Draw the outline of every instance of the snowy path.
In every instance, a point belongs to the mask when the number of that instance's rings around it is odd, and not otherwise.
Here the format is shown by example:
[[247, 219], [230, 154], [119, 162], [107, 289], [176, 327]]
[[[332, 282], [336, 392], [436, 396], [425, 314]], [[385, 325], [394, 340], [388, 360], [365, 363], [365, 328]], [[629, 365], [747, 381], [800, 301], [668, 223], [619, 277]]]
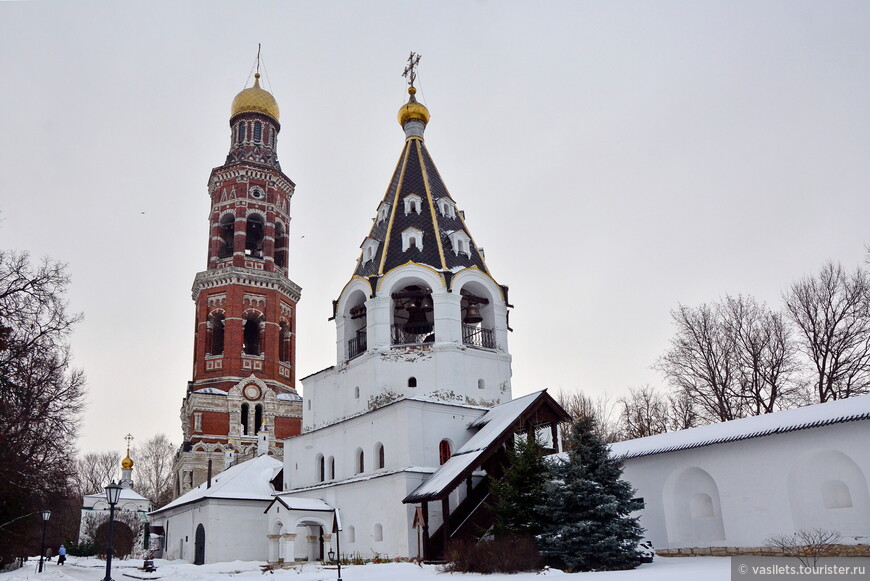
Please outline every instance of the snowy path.
[[[730, 558], [699, 557], [695, 558], [657, 558], [655, 562], [631, 571], [568, 574], [554, 570], [545, 574], [527, 573], [512, 575], [452, 575], [443, 573], [435, 566], [418, 567], [409, 563], [398, 563], [341, 567], [344, 581], [425, 581], [429, 580], [454, 581], [469, 579], [477, 581], [542, 581], [542, 577], [584, 581], [692, 581], [702, 579], [706, 581], [730, 581]], [[296, 570], [284, 570], [263, 576], [257, 562], [236, 562], [194, 566], [182, 561], [157, 561], [158, 571], [151, 577], [135, 568], [142, 560], [113, 562], [113, 581], [133, 581], [126, 573], [141, 577], [166, 581], [228, 581], [238, 579], [270, 581], [333, 581], [337, 577], [335, 568], [327, 569], [318, 564], [307, 564]], [[19, 570], [0, 574], [0, 581], [101, 581], [105, 574], [105, 562], [94, 559], [78, 559], [72, 556], [64, 567], [58, 566], [56, 562], [46, 563], [43, 574], [36, 574], [36, 562], [32, 560]]]

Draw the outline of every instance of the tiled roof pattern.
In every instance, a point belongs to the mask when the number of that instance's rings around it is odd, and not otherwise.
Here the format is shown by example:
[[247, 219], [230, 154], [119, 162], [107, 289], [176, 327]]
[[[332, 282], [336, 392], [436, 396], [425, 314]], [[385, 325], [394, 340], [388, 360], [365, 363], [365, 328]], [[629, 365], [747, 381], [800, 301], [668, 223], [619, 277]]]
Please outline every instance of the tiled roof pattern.
[[[488, 272], [484, 261], [472, 240], [471, 255], [454, 253], [448, 234], [461, 229], [471, 238], [457, 208], [454, 217], [442, 215], [438, 207], [438, 199], [445, 198], [452, 199], [423, 141], [419, 139], [407, 139], [383, 202], [389, 205], [387, 219], [378, 221], [377, 217], [368, 236], [380, 242], [374, 258], [364, 262], [361, 255], [354, 274], [365, 277], [381, 275], [409, 261], [427, 265], [437, 270], [456, 270], [475, 266], [484, 272]], [[415, 228], [423, 232], [421, 247], [402, 250], [402, 233], [409, 228]], [[405, 197], [413, 193], [423, 198], [419, 213], [412, 211], [405, 213]]]

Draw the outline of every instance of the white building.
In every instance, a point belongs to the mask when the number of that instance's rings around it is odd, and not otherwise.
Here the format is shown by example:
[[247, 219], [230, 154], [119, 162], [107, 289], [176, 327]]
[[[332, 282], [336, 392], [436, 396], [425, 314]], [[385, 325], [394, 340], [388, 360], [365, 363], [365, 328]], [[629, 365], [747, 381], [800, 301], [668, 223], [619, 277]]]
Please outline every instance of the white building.
[[[115, 507], [116, 518], [122, 516], [114, 526], [131, 528], [130, 525], [139, 525], [135, 528], [143, 530], [146, 522], [148, 513], [152, 507], [151, 501], [136, 492], [132, 478], [132, 474], [134, 463], [130, 456], [129, 439], [126, 456], [121, 462], [121, 479], [119, 483], [121, 487], [118, 503]], [[107, 525], [110, 511], [105, 492], [83, 495], [78, 543], [95, 540], [91, 537], [97, 529]], [[141, 548], [144, 540], [143, 536], [139, 536], [137, 540], [137, 546]], [[125, 523], [124, 515], [129, 516], [129, 523]], [[131, 530], [131, 533], [139, 532]]]
[[695, 554], [735, 554], [763, 546], [766, 538], [805, 529], [823, 528], [840, 531], [843, 545], [870, 544], [870, 500], [867, 476], [870, 472], [870, 394], [816, 405], [612, 444], [613, 453], [626, 457], [624, 478], [631, 482], [643, 502], [641, 524], [658, 551], [696, 548]]
[[[196, 564], [237, 560], [266, 560], [268, 556], [265, 533], [267, 521], [264, 511], [280, 488], [281, 462], [265, 453], [253, 459], [233, 465], [165, 506], [151, 513], [152, 530], [156, 530], [164, 539], [163, 557], [169, 559], [184, 559]], [[228, 464], [234, 460], [230, 451]]]
[[286, 562], [302, 558], [322, 558], [327, 545], [334, 546], [331, 514], [310, 509], [315, 500], [340, 510], [343, 527], [341, 550], [343, 554], [417, 556], [418, 532], [413, 526], [417, 512], [426, 524], [419, 532], [424, 557], [439, 556], [447, 539], [471, 534], [488, 519], [480, 501], [489, 492], [486, 476], [502, 473], [504, 443], [517, 432], [542, 429], [552, 448], [556, 449], [555, 424], [568, 416], [544, 391], [511, 401], [511, 358], [508, 348], [508, 289], [493, 278], [460, 210], [448, 191], [424, 143], [423, 134], [430, 112], [416, 100], [412, 85], [409, 100], [398, 112], [406, 140], [387, 192], [378, 207], [352, 276], [333, 305], [337, 336], [337, 365], [303, 379], [303, 434], [284, 441], [284, 491], [269, 508], [270, 560]]

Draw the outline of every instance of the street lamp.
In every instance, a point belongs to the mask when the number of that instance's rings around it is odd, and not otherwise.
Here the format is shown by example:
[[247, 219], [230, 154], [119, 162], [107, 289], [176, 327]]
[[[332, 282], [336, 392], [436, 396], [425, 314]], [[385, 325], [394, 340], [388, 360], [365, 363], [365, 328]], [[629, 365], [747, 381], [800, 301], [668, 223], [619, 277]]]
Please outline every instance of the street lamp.
[[40, 554], [40, 558], [38, 570], [39, 573], [43, 572], [43, 558], [45, 551], [45, 543], [46, 529], [47, 523], [50, 518], [51, 514], [51, 510], [41, 510], [41, 515], [43, 523], [43, 530], [41, 547]]
[[105, 487], [107, 501], [110, 507], [108, 539], [106, 573], [105, 577], [103, 581], [113, 581], [111, 577], [111, 566], [113, 551], [113, 528], [114, 512], [115, 506], [118, 502], [122, 487], [113, 481]]
[[342, 581], [341, 574], [340, 549], [340, 533], [342, 529], [339, 513], [337, 507], [334, 511], [334, 517], [332, 531], [335, 539], [338, 555], [331, 547], [327, 554], [330, 560], [337, 563], [337, 581]]

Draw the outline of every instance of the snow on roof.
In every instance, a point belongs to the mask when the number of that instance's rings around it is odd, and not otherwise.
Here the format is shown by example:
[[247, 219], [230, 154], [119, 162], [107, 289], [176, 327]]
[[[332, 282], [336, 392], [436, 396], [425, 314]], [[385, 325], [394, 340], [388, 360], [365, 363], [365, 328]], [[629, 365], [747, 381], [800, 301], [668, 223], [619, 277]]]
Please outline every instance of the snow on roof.
[[227, 395], [227, 393], [219, 389], [211, 387], [206, 387], [194, 391], [193, 393], [205, 394], [222, 395]]
[[293, 393], [278, 393], [276, 397], [278, 400], [291, 401], [301, 401], [303, 398], [297, 394]]
[[846, 422], [870, 419], [870, 394], [845, 399], [725, 422], [651, 436], [612, 444], [611, 449], [614, 455], [631, 458], [707, 446], [720, 443], [730, 442]]
[[[150, 500], [136, 492], [131, 488], [122, 487], [119, 497], [119, 503], [123, 500], [146, 501], [150, 502]], [[83, 496], [86, 498], [97, 498], [105, 500], [106, 498], [105, 492], [97, 493]]]
[[268, 455], [262, 455], [254, 459], [235, 465], [213, 477], [211, 487], [205, 482], [163, 507], [149, 514], [155, 514], [163, 511], [206, 498], [218, 498], [248, 500], [271, 500], [274, 495], [274, 489], [270, 482], [282, 468], [282, 463]]
[[405, 503], [432, 499], [436, 497], [466, 471], [476, 464], [485, 451], [519, 419], [526, 410], [535, 402], [543, 391], [538, 391], [494, 407], [469, 425], [469, 429], [481, 428], [462, 446], [430, 477], [404, 499]]
[[334, 508], [321, 499], [306, 498], [281, 495], [275, 499], [279, 501], [289, 510], [310, 511], [319, 511], [332, 512]]

